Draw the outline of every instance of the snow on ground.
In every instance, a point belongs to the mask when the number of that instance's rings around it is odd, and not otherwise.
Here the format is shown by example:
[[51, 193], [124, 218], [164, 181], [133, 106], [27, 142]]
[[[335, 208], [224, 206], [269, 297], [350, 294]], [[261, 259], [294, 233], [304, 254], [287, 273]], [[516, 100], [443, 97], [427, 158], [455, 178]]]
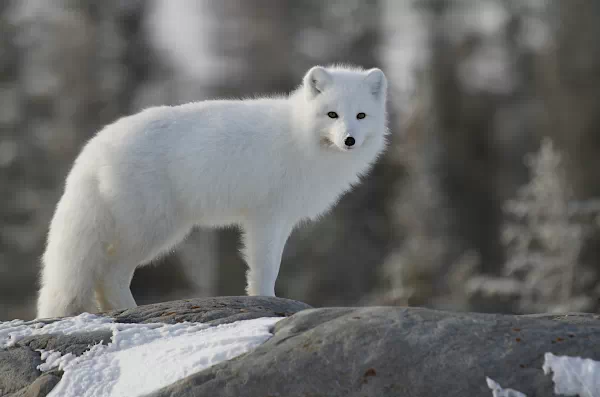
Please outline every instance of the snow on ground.
[[486, 376], [486, 380], [488, 387], [493, 391], [493, 397], [527, 397], [526, 395], [520, 392], [513, 389], [508, 388], [504, 389], [496, 382], [490, 378]]
[[49, 395], [65, 397], [107, 397], [144, 395], [168, 385], [189, 375], [252, 350], [269, 339], [271, 327], [283, 318], [262, 318], [237, 322], [213, 327], [197, 323], [161, 324], [127, 324], [115, 323], [108, 318], [85, 313], [78, 316], [47, 324], [17, 320], [0, 323], [0, 348], [14, 345], [19, 340], [28, 336], [46, 334], [71, 334], [96, 331], [112, 331], [112, 339], [109, 345], [94, 345], [80, 357], [69, 354], [62, 356], [60, 352], [40, 351], [45, 362], [38, 368], [43, 371], [58, 367], [64, 371], [62, 379]]
[[600, 396], [600, 362], [589, 359], [585, 359], [578, 357], [560, 356], [556, 356], [551, 353], [546, 353], [543, 368], [545, 374], [553, 373], [553, 380], [555, 384], [555, 393], [560, 395], [586, 397], [595, 397]]
[[[554, 392], [557, 395], [568, 396], [591, 397], [600, 397], [600, 362], [589, 359], [584, 359], [580, 357], [560, 356], [556, 356], [551, 353], [546, 353], [543, 368], [545, 374], [554, 373], [552, 379], [555, 385]], [[493, 391], [493, 397], [527, 397], [526, 395], [513, 389], [504, 389], [496, 382], [488, 377], [486, 377], [487, 386]]]
[[110, 326], [116, 325], [111, 318], [98, 316], [86, 313], [77, 316], [47, 324], [35, 320], [27, 322], [20, 320], [14, 320], [6, 322], [0, 322], [0, 348], [5, 348], [13, 345], [21, 339], [30, 336], [46, 334], [61, 334], [70, 335], [75, 333], [79, 333], [110, 329]]

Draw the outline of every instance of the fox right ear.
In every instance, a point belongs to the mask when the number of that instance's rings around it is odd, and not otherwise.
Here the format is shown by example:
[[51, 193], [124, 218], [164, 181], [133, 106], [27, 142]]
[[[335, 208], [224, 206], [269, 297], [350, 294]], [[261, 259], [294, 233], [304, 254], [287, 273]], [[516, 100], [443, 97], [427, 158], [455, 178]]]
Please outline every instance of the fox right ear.
[[304, 78], [304, 82], [303, 83], [306, 94], [306, 99], [312, 99], [322, 93], [331, 82], [332, 79], [330, 74], [322, 67], [318, 66], [315, 66], [308, 71]]

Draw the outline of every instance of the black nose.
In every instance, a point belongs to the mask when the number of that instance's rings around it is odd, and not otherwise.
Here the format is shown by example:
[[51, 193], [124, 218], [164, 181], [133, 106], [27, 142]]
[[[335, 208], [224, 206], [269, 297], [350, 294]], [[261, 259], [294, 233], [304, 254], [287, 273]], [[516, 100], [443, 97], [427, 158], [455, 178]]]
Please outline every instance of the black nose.
[[346, 146], [350, 147], [354, 145], [356, 141], [355, 140], [353, 137], [347, 137], [344, 142]]

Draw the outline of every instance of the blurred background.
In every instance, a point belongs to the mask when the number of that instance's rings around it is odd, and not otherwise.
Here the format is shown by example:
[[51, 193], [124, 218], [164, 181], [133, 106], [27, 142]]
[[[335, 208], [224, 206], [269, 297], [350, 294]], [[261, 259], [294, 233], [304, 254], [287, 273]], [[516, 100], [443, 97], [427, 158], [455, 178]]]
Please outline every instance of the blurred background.
[[[599, 212], [600, 172], [600, 2], [592, 0], [222, 0], [2, 0], [0, 8], [0, 320], [33, 318], [39, 265], [49, 223], [69, 169], [83, 144], [107, 123], [148, 106], [263, 93], [285, 92], [294, 88], [311, 65], [343, 62], [384, 69], [390, 81], [389, 112], [392, 135], [390, 148], [361, 186], [345, 196], [325, 219], [297, 229], [287, 243], [276, 294], [318, 306], [345, 305], [404, 305], [456, 310], [515, 313], [598, 311], [600, 256]], [[239, 255], [239, 230], [197, 230], [178, 249], [155, 265], [137, 270], [131, 287], [139, 304], [189, 297], [244, 294], [245, 267]]]

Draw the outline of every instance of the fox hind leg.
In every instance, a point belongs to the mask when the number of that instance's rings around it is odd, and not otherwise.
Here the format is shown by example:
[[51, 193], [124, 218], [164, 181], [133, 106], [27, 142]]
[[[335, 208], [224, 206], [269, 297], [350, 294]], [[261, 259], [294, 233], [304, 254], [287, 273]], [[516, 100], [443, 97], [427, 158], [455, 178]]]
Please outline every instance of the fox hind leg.
[[43, 281], [43, 285], [39, 292], [37, 312], [37, 318], [47, 318], [73, 316], [85, 312], [94, 313], [98, 311], [95, 302], [93, 292], [93, 279], [64, 278], [53, 278], [47, 277]]
[[114, 310], [133, 308], [137, 306], [136, 302], [131, 292], [130, 287], [131, 280], [133, 276], [134, 271], [126, 267], [112, 267], [109, 271], [98, 280], [95, 287], [95, 298], [98, 304], [99, 310], [103, 312]]

